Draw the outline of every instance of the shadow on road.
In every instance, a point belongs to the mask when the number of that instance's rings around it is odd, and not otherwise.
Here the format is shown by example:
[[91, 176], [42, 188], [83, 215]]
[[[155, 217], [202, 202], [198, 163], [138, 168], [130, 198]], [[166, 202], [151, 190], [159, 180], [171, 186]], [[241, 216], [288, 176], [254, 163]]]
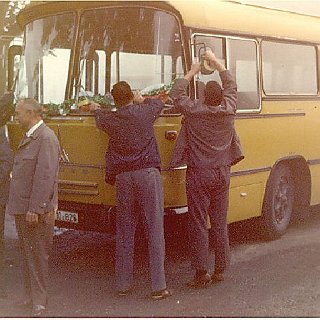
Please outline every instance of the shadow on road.
[[[219, 288], [226, 287], [223, 291], [228, 297], [232, 292], [238, 297], [244, 296], [243, 292], [249, 295], [251, 291], [248, 285], [256, 286], [256, 280], [265, 275], [266, 279], [263, 285], [268, 289], [260, 291], [266, 294], [270, 291], [270, 277], [276, 277], [272, 274], [274, 262], [278, 259], [279, 270], [283, 270], [286, 263], [282, 255], [297, 255], [295, 249], [275, 250], [275, 246], [289, 240], [292, 235], [309, 234], [309, 230], [315, 230], [319, 224], [319, 211], [315, 211], [305, 222], [301, 222], [291, 225], [286, 236], [279, 241], [275, 241], [270, 244], [264, 242], [260, 235], [256, 232], [254, 220], [229, 225], [229, 229], [231, 248], [236, 254], [232, 271], [229, 279], [226, 283], [211, 289], [205, 293], [190, 291], [185, 288], [185, 283], [193, 276], [189, 266], [187, 215], [177, 217], [167, 216], [165, 225], [166, 243], [166, 260], [167, 280], [171, 287], [176, 289], [177, 293], [172, 299], [156, 305], [146, 301], [146, 297], [150, 292], [150, 286], [147, 243], [143, 231], [138, 228], [135, 249], [135, 294], [127, 299], [122, 300], [114, 296], [115, 284], [114, 266], [115, 260], [115, 237], [107, 234], [69, 230], [55, 236], [53, 249], [50, 260], [50, 311], [48, 316], [61, 317], [94, 317], [149, 316], [156, 315], [170, 316], [170, 308], [175, 311], [174, 315], [201, 315], [202, 310], [209, 310], [202, 315], [211, 315], [213, 311], [209, 308], [211, 296], [210, 291], [220, 302], [220, 315], [226, 315], [225, 310], [230, 310], [226, 300], [221, 296], [222, 292]], [[7, 280], [9, 295], [8, 299], [0, 303], [0, 316], [11, 317], [24, 317], [29, 315], [24, 311], [15, 309], [13, 303], [18, 297], [21, 290], [22, 281], [20, 269], [20, 259], [17, 249], [17, 243], [10, 239], [7, 248], [8, 275]], [[237, 306], [248, 315], [252, 314], [261, 315], [258, 311], [251, 313], [244, 306]], [[274, 250], [272, 260], [264, 257]], [[191, 308], [195, 300], [199, 310]], [[258, 257], [255, 253], [264, 251]], [[285, 277], [284, 283], [288, 283]]]

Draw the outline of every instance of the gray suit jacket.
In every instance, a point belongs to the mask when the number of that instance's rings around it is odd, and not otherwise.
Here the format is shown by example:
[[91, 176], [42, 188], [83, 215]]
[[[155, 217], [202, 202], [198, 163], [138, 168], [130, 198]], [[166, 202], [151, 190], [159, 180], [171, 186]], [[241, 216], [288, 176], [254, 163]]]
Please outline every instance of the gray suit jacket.
[[23, 214], [29, 211], [40, 214], [46, 213], [52, 211], [57, 207], [58, 197], [58, 182], [59, 160], [59, 143], [57, 138], [53, 131], [43, 123], [29, 138], [25, 137], [19, 145], [15, 156], [7, 210], [8, 214]]
[[5, 133], [5, 127], [3, 126], [4, 127], [0, 127], [0, 205], [5, 205], [8, 199], [9, 187], [10, 177], [10, 173], [12, 169], [13, 161], [13, 154], [11, 149], [10, 148], [8, 140]]

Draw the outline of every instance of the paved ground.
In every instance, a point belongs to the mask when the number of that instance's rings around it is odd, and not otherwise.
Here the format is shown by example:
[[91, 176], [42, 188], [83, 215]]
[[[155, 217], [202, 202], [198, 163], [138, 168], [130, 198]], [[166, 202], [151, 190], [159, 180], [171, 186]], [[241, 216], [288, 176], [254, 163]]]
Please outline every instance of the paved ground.
[[[232, 262], [226, 281], [202, 290], [193, 290], [185, 287], [185, 283], [193, 276], [189, 268], [185, 235], [185, 221], [182, 219], [168, 230], [172, 235], [167, 242], [167, 256], [166, 267], [169, 286], [175, 290], [174, 296], [162, 301], [150, 301], [147, 297], [149, 289], [147, 254], [143, 240], [137, 243], [135, 270], [135, 292], [129, 297], [119, 298], [114, 295], [114, 240], [108, 236], [96, 233], [88, 233], [68, 231], [56, 236], [51, 261], [51, 279], [49, 309], [48, 316], [53, 317], [320, 317], [320, 235], [320, 213], [314, 213], [305, 223], [291, 226], [286, 235], [276, 241], [264, 242], [257, 237], [246, 224], [231, 225], [230, 232], [232, 255]], [[21, 285], [20, 260], [17, 250], [16, 237], [13, 224], [9, 221], [7, 225], [7, 257], [8, 275], [7, 279], [9, 295], [8, 299], [0, 301], [0, 317], [20, 317], [29, 315], [27, 310], [18, 310], [13, 304], [19, 297]]]

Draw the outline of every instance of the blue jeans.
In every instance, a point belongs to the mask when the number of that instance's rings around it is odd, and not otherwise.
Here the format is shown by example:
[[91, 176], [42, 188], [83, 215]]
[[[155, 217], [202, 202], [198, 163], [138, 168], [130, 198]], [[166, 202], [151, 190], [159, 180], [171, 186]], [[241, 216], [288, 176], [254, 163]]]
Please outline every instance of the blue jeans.
[[[227, 222], [227, 217], [230, 179], [230, 166], [225, 166], [217, 168], [196, 168], [188, 167], [186, 177], [186, 183], [189, 214], [189, 230], [191, 254], [191, 267], [197, 270], [213, 270], [209, 260], [211, 251], [214, 255], [214, 272], [223, 272], [229, 263], [230, 259], [230, 253]], [[209, 232], [214, 243], [210, 251], [209, 241]], [[208, 230], [208, 226], [207, 221], [209, 215], [211, 225], [211, 229]]]
[[[116, 248], [116, 270], [117, 286], [118, 290], [123, 291], [127, 290], [132, 286], [133, 278], [134, 237], [136, 226], [140, 216], [144, 220], [147, 231], [150, 270], [152, 291], [159, 291], [166, 288], [165, 273], [164, 269], [165, 249], [163, 218], [164, 212], [163, 187], [159, 170], [155, 168], [148, 168], [139, 170], [121, 173], [117, 175], [116, 182], [117, 206], [117, 225]], [[138, 203], [139, 210], [136, 209]]]

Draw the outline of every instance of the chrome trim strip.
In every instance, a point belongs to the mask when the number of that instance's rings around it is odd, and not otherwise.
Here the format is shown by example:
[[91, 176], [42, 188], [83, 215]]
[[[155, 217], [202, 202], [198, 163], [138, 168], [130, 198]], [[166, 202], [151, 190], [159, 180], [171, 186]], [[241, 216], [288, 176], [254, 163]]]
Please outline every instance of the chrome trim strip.
[[234, 176], [238, 176], [254, 174], [258, 173], [271, 171], [272, 167], [270, 165], [269, 167], [265, 167], [253, 169], [242, 170], [233, 172], [231, 172], [231, 177]]
[[92, 187], [96, 188], [98, 185], [98, 183], [92, 182], [80, 181], [62, 180], [58, 180], [58, 185], [76, 186], [87, 187]]
[[45, 119], [46, 123], [52, 121], [77, 121], [84, 122], [84, 118], [80, 117], [64, 116], [60, 116], [62, 117], [48, 117]]
[[237, 113], [236, 118], [237, 119], [251, 119], [264, 118], [268, 118], [287, 117], [302, 117], [306, 115], [305, 112], [291, 112], [293, 113], [288, 113], [270, 114], [249, 114], [251, 115], [241, 114]]
[[301, 95], [291, 95], [291, 96], [287, 94], [281, 95], [275, 95], [269, 94], [271, 95], [264, 95], [266, 96], [262, 97], [262, 101], [291, 101], [289, 102], [298, 101], [306, 101], [310, 100], [312, 101], [316, 101], [320, 100], [320, 98], [318, 95], [314, 94], [307, 95], [309, 94]]
[[[239, 176], [253, 174], [257, 173], [270, 171], [272, 167], [270, 166], [266, 167], [263, 167], [259, 168], [251, 169], [236, 171], [231, 173], [231, 176]], [[187, 166], [180, 166], [182, 167], [170, 168], [162, 169], [162, 171], [169, 171], [182, 170], [186, 170], [187, 168]], [[320, 159], [319, 160], [320, 162]]]
[[[94, 169], [105, 169], [105, 166], [103, 165], [93, 165], [87, 164], [69, 163], [61, 162], [60, 165], [60, 167], [64, 166], [69, 167], [89, 168]], [[187, 166], [183, 166], [179, 167], [171, 168], [172, 167], [161, 168], [161, 171], [165, 171], [164, 172], [168, 171], [185, 170], [187, 169]]]
[[185, 170], [187, 169], [187, 165], [183, 165], [185, 166], [175, 167], [171, 167], [161, 168], [161, 171], [166, 172], [181, 170]]
[[105, 169], [105, 166], [103, 165], [94, 165], [86, 164], [72, 163], [60, 162], [60, 167], [64, 166], [69, 167], [76, 167], [83, 168], [100, 169]]
[[97, 191], [80, 190], [66, 189], [62, 189], [58, 188], [58, 193], [61, 194], [65, 194], [82, 195], [95, 196], [99, 194], [99, 192]]
[[320, 164], [320, 159], [310, 159], [312, 160], [307, 160], [308, 165], [316, 165]]

